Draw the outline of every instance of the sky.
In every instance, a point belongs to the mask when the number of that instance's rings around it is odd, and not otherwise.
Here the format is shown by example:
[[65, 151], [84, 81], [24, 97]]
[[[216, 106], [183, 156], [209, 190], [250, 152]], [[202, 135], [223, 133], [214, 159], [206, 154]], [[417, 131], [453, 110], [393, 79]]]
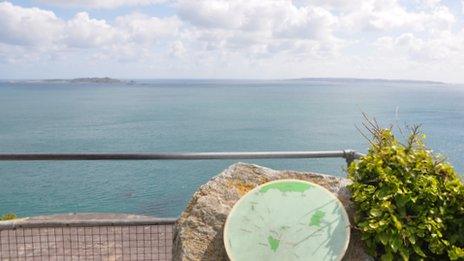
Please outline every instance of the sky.
[[108, 77], [134, 79], [180, 78], [273, 79], [309, 77], [336, 77], [432, 80], [464, 84], [464, 0], [237, 0], [60, 0], [0, 1], [0, 79], [28, 79], [94, 77]]

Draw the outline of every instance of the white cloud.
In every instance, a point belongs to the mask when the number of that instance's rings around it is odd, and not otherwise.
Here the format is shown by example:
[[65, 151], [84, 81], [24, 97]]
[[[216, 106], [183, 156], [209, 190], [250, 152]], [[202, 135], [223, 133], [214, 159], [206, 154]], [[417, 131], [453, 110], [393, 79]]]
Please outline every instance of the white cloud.
[[178, 58], [183, 57], [186, 52], [186, 50], [182, 42], [180, 41], [176, 41], [172, 43], [170, 47], [170, 52], [173, 56]]
[[376, 45], [380, 51], [385, 53], [388, 56], [398, 56], [405, 55], [412, 62], [424, 63], [424, 64], [455, 59], [464, 63], [464, 33], [452, 34], [448, 32], [443, 32], [430, 38], [421, 38], [411, 33], [405, 33], [395, 38], [391, 37], [382, 37], [376, 40]]
[[303, 7], [298, 9], [294, 8], [284, 20], [280, 23], [276, 21], [275, 24], [276, 25], [274, 33], [276, 36], [280, 36], [285, 38], [308, 39], [327, 39], [332, 37], [333, 31], [338, 19], [325, 9], [318, 7], [310, 7]]
[[193, 25], [208, 28], [236, 29], [242, 26], [243, 18], [243, 11], [241, 11], [242, 7], [251, 7], [251, 4], [242, 6], [239, 2], [227, 1], [212, 1], [208, 0], [202, 1], [180, 0], [177, 4], [179, 15], [184, 19], [192, 23]]
[[369, 1], [364, 1], [359, 4], [359, 8], [353, 11], [341, 16], [341, 24], [351, 29], [358, 30], [374, 30], [385, 31], [397, 29], [418, 31], [431, 30], [448, 30], [455, 21], [455, 17], [446, 6], [436, 6], [426, 11], [422, 10], [418, 11], [410, 11], [396, 0], [373, 0]]
[[62, 22], [53, 12], [39, 9], [37, 8], [23, 8], [19, 6], [16, 6], [8, 2], [0, 2], [0, 41], [6, 43], [16, 45], [35, 45], [37, 46], [51, 44], [59, 40], [59, 34], [63, 26]]
[[141, 14], [135, 13], [133, 14], [127, 15], [119, 17], [116, 20], [115, 26], [125, 33], [129, 40], [137, 43], [152, 44], [159, 40], [177, 35], [182, 24], [182, 23], [176, 16], [163, 18], [151, 17]]
[[295, 5], [291, 1], [285, 0], [264, 1], [258, 0], [239, 0], [235, 1], [217, 0], [179, 0], [176, 5], [181, 18], [200, 28], [230, 30], [237, 30], [243, 32], [260, 32], [269, 36], [288, 38], [324, 38], [331, 34], [333, 28], [337, 21], [337, 18], [324, 8], [313, 6], [303, 6], [299, 7]]
[[148, 5], [153, 4], [157, 4], [162, 3], [167, 1], [165, 0], [64, 0], [66, 1], [60, 0], [40, 0], [40, 2], [45, 3], [64, 6], [86, 7], [89, 8], [115, 8], [126, 5], [129, 6]]
[[176, 17], [157, 18], [139, 14], [132, 14], [118, 17], [114, 23], [110, 23], [105, 20], [92, 18], [87, 12], [79, 12], [70, 19], [66, 21], [57, 17], [52, 11], [48, 11], [37, 8], [25, 8], [14, 5], [8, 2], [0, 2], [0, 41], [6, 44], [36, 46], [45, 49], [54, 47], [69, 48], [94, 48], [101, 49], [108, 46], [126, 44], [130, 43], [137, 44], [142, 44], [146, 42], [153, 44], [155, 40], [160, 39], [177, 34], [181, 23]]
[[93, 47], [97, 47], [110, 45], [118, 42], [118, 36], [119, 32], [104, 20], [91, 19], [88, 13], [84, 12], [81, 12], [76, 14], [73, 18], [66, 23], [66, 29], [64, 33], [65, 37], [65, 43], [70, 47], [88, 48]]
[[[194, 41], [202, 43], [203, 50], [227, 52], [238, 52], [251, 57], [268, 57], [278, 52], [290, 52], [294, 50], [305, 50], [304, 54], [325, 52], [327, 54], [332, 54], [338, 50], [343, 41], [337, 38], [334, 34], [338, 21], [337, 17], [322, 7], [307, 5], [296, 6], [292, 1], [284, 0], [265, 1], [255, 0], [239, 0], [235, 1], [215, 0], [180, 0], [175, 4], [180, 18], [189, 23], [193, 28], [189, 28], [189, 37]], [[311, 48], [302, 48], [302, 46], [311, 46]]]

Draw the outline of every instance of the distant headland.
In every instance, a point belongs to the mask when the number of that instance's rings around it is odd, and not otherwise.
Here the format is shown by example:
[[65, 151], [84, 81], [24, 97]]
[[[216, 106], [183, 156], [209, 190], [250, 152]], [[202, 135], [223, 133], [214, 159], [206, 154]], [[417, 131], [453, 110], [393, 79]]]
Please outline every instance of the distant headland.
[[408, 83], [429, 84], [446, 84], [445, 82], [435, 81], [419, 80], [397, 79], [393, 79], [371, 78], [373, 79], [365, 78], [333, 78], [329, 77], [325, 78], [315, 77], [316, 78], [309, 77], [306, 77], [302, 78], [297, 78], [291, 79], [289, 80], [300, 81], [317, 81], [338, 82], [377, 82], [398, 83]]

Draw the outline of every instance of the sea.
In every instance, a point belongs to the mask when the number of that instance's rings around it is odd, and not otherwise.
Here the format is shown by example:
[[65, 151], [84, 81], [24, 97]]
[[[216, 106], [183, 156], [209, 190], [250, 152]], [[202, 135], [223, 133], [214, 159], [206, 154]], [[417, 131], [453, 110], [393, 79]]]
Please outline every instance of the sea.
[[[68, 153], [105, 152], [109, 153], [166, 152], [276, 151], [327, 150], [352, 149], [366, 153], [369, 143], [357, 129], [362, 129], [363, 113], [375, 118], [382, 126], [398, 128], [420, 124], [427, 137], [426, 142], [430, 149], [447, 157], [459, 173], [464, 173], [464, 85], [424, 82], [343, 79], [318, 79], [279, 80], [135, 80], [129, 83], [74, 83], [63, 81], [0, 81], [0, 153]], [[167, 217], [178, 217], [197, 188], [238, 160], [202, 160], [198, 161], [82, 161], [0, 162], [0, 213], [14, 212], [20, 217], [75, 212], [107, 212], [130, 213]], [[344, 159], [273, 159], [269, 160], [240, 160], [276, 169], [288, 169], [324, 173], [341, 177], [346, 176]]]

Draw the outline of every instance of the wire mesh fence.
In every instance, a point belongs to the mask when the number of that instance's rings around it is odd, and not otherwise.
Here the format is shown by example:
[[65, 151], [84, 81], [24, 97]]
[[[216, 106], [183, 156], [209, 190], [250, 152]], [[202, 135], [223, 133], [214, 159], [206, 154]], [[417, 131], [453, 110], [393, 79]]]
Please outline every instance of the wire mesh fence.
[[83, 225], [43, 227], [17, 227], [0, 230], [0, 260], [160, 260], [172, 260], [173, 224], [166, 222], [161, 224], [146, 224], [142, 225], [134, 224], [121, 225], [107, 224], [102, 224], [89, 226], [84, 224]]

